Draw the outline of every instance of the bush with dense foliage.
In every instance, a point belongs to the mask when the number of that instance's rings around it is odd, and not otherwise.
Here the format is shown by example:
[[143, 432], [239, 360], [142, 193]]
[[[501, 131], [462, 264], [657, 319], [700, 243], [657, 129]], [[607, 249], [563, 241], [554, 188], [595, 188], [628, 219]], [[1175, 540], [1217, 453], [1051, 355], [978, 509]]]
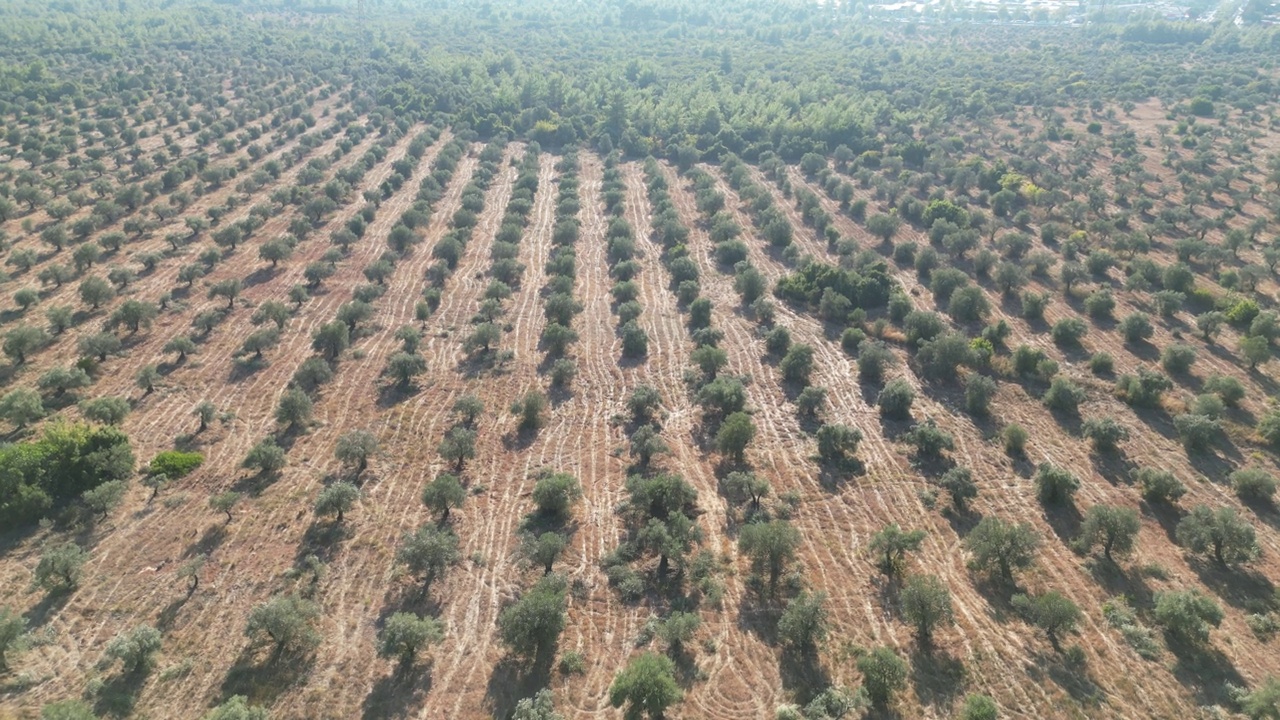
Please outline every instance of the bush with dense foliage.
[[56, 507], [106, 482], [128, 480], [134, 469], [134, 456], [127, 436], [115, 426], [95, 426], [75, 424], [55, 424], [47, 427], [40, 439], [11, 445], [0, 449], [0, 526], [11, 527], [23, 525], [39, 519]]

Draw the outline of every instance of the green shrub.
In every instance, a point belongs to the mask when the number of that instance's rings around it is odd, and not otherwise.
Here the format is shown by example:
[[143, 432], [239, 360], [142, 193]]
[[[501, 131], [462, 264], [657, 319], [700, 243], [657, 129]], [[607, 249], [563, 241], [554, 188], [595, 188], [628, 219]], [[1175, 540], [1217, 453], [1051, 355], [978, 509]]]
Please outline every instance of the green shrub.
[[1011, 423], [1005, 427], [1001, 434], [1005, 452], [1010, 455], [1019, 456], [1025, 452], [1026, 443], [1029, 438], [1028, 432], [1019, 425], [1015, 423]]
[[1155, 407], [1159, 404], [1162, 394], [1172, 387], [1172, 382], [1164, 375], [1145, 368], [1139, 368], [1137, 376], [1127, 374], [1120, 377], [1117, 383], [1117, 391], [1123, 401], [1131, 405], [1141, 407]]
[[1174, 419], [1175, 428], [1188, 452], [1204, 452], [1211, 446], [1221, 432], [1221, 426], [1218, 420], [1207, 416], [1188, 413], [1178, 415]]
[[1067, 469], [1048, 463], [1042, 463], [1038, 466], [1035, 481], [1038, 497], [1043, 504], [1066, 504], [1071, 502], [1074, 495], [1081, 485], [1079, 479]]
[[1203, 388], [1206, 392], [1215, 393], [1226, 406], [1235, 407], [1245, 396], [1246, 392], [1242, 383], [1233, 377], [1214, 374], [1209, 376], [1205, 381]]
[[1162, 367], [1171, 374], [1185, 374], [1196, 360], [1197, 352], [1193, 347], [1183, 344], [1174, 344], [1165, 348], [1161, 356]]
[[1075, 317], [1070, 317], [1058, 321], [1051, 327], [1050, 334], [1056, 344], [1063, 345], [1078, 345], [1080, 341], [1088, 332], [1088, 328], [1083, 321]]
[[175, 480], [184, 477], [191, 472], [200, 467], [204, 460], [204, 455], [195, 452], [165, 451], [156, 455], [146, 469], [149, 474], [156, 474], [163, 475], [171, 480]]
[[1137, 343], [1152, 337], [1154, 330], [1149, 318], [1145, 313], [1135, 312], [1123, 318], [1117, 327], [1127, 343]]
[[1264, 469], [1255, 467], [1238, 469], [1230, 474], [1229, 478], [1238, 496], [1247, 501], [1270, 502], [1276, 493], [1277, 485], [1275, 478]]
[[1129, 439], [1129, 429], [1109, 416], [1101, 418], [1090, 418], [1084, 421], [1082, 428], [1083, 435], [1091, 440], [1095, 449], [1101, 452], [1111, 452], [1117, 449], [1119, 443]]
[[1152, 468], [1141, 468], [1136, 475], [1136, 479], [1141, 488], [1142, 497], [1149, 502], [1174, 502], [1187, 492], [1182, 482], [1169, 471]]
[[909, 418], [911, 406], [915, 397], [915, 389], [904, 379], [895, 379], [887, 384], [878, 395], [877, 402], [880, 413], [889, 419], [904, 420]]
[[1074, 414], [1078, 409], [1079, 403], [1085, 399], [1085, 391], [1074, 383], [1062, 377], [1055, 377], [1042, 399], [1045, 405], [1051, 409]]

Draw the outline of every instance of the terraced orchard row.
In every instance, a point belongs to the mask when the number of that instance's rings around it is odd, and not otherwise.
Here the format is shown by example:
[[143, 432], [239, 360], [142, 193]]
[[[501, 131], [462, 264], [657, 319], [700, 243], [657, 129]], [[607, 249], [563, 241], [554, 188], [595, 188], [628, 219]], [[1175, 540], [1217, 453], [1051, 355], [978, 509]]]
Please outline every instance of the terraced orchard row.
[[[1182, 717], [1189, 706], [1264, 707], [1278, 672], [1276, 461], [1280, 430], [1271, 353], [1279, 335], [1274, 228], [1247, 171], [1196, 197], [1176, 167], [1194, 158], [1173, 145], [1165, 162], [1114, 164], [1106, 183], [1032, 181], [1000, 127], [973, 127], [968, 142], [924, 164], [875, 151], [821, 155], [665, 159], [528, 141], [364, 113], [349, 92], [315, 88], [213, 109], [166, 145], [111, 156], [119, 128], [105, 120], [81, 162], [49, 149], [9, 153], [35, 169], [6, 170], [6, 261], [1, 415], [12, 444], [0, 449], [0, 520], [9, 531], [0, 568], [0, 704], [22, 716], [52, 707], [118, 717], [556, 717], [614, 716], [617, 711], [702, 718], [838, 717], [862, 708], [907, 717], [994, 717], [997, 710], [1048, 715]], [[1039, 155], [1083, 152], [1056, 133], [1039, 139]], [[1213, 224], [1194, 205], [1236, 203]], [[1095, 146], [1077, 164], [1121, 149]]]

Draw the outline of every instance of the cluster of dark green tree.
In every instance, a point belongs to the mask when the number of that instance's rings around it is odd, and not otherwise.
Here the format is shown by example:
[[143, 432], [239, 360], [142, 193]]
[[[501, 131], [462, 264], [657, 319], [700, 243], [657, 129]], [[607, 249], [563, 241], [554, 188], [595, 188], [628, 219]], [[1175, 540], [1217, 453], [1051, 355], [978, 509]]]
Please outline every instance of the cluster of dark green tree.
[[61, 505], [105, 483], [127, 481], [133, 473], [135, 460], [128, 438], [122, 431], [112, 426], [55, 423], [46, 428], [39, 439], [16, 443], [0, 449], [0, 523], [7, 527], [19, 527], [36, 521]]

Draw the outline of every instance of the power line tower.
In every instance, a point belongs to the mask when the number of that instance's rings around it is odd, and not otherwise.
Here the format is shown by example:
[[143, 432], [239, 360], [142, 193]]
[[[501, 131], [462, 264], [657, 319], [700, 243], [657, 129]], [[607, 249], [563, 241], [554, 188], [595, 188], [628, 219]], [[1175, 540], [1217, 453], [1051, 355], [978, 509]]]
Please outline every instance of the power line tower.
[[356, 0], [356, 6], [357, 16], [362, 18], [366, 16], [367, 8], [366, 0]]

